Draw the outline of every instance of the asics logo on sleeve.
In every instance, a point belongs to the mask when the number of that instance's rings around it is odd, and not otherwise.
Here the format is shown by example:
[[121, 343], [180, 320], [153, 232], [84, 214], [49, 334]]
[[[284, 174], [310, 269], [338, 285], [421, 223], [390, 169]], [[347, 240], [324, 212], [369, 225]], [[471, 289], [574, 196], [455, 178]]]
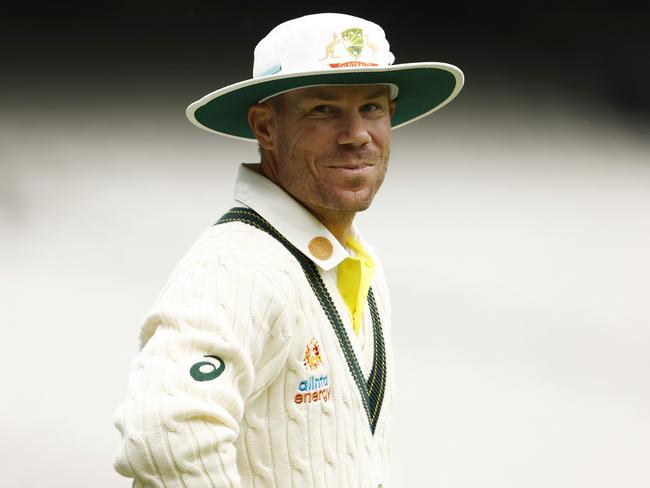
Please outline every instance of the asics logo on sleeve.
[[214, 359], [217, 363], [217, 365], [210, 361], [203, 361], [195, 363], [190, 369], [190, 374], [194, 380], [201, 382], [213, 380], [222, 374], [225, 369], [225, 362], [220, 357], [211, 355], [206, 355], [203, 357]]

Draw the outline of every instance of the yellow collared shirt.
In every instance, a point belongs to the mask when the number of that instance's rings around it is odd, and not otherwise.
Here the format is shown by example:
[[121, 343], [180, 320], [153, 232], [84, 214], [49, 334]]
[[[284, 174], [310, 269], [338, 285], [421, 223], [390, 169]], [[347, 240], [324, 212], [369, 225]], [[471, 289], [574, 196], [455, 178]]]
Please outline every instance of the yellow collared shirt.
[[352, 318], [353, 328], [356, 335], [359, 335], [363, 311], [365, 303], [375, 270], [375, 264], [371, 257], [358, 241], [350, 233], [344, 245], [354, 252], [356, 256], [350, 256], [344, 259], [338, 266], [337, 279], [337, 285], [344, 301], [348, 308]]

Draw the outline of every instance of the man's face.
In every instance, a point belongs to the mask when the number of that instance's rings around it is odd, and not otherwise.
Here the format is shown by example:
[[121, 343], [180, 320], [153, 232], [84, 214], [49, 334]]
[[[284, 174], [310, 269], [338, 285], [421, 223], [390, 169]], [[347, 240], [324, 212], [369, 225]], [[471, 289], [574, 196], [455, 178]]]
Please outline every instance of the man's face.
[[391, 132], [390, 118], [395, 105], [389, 99], [388, 87], [384, 85], [353, 85], [349, 86], [325, 86], [297, 89], [275, 97], [270, 103], [273, 121], [269, 130], [270, 144], [268, 148], [274, 155], [275, 175], [280, 185], [308, 208], [341, 211], [359, 211], [367, 209], [384, 179], [390, 152]]

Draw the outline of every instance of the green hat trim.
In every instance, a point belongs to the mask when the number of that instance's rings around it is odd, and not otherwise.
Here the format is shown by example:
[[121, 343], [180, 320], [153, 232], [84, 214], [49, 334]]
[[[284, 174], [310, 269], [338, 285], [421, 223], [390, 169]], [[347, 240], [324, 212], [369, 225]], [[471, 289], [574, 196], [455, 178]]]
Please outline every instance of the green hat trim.
[[255, 138], [248, 124], [248, 107], [273, 95], [297, 88], [318, 85], [373, 84], [395, 84], [399, 89], [396, 109], [391, 121], [394, 129], [426, 115], [451, 100], [458, 93], [463, 83], [462, 72], [453, 66], [438, 67], [423, 63], [414, 63], [410, 65], [401, 65], [375, 70], [340, 71], [320, 73], [307, 75], [303, 74], [291, 75], [269, 79], [262, 77], [243, 82], [241, 88], [237, 88], [233, 85], [231, 90], [219, 95], [220, 90], [196, 102], [188, 107], [188, 115], [191, 119], [193, 105], [199, 105], [194, 111], [193, 116], [198, 124], [222, 134], [251, 140]]

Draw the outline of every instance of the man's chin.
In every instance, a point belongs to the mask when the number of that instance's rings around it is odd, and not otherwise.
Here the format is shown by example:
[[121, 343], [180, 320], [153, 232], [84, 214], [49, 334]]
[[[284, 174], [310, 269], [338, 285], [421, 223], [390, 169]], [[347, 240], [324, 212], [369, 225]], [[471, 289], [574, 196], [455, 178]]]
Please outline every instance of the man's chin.
[[365, 210], [369, 208], [372, 202], [374, 195], [372, 195], [366, 190], [361, 191], [346, 191], [339, 193], [335, 203], [333, 201], [333, 208], [340, 211], [357, 212]]

